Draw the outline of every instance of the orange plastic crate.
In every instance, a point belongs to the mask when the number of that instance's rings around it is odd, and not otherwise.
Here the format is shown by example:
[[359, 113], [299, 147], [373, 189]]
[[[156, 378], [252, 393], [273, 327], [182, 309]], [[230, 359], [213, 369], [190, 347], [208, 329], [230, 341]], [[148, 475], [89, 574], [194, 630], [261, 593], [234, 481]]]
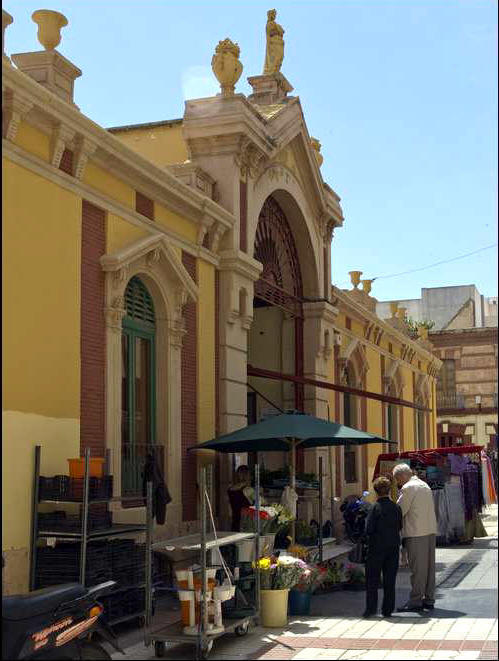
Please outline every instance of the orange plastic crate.
[[[75, 459], [68, 459], [70, 477], [75, 478], [83, 478], [85, 473], [85, 458], [77, 458]], [[102, 478], [103, 474], [105, 459], [103, 458], [90, 458], [89, 463], [90, 477]]]

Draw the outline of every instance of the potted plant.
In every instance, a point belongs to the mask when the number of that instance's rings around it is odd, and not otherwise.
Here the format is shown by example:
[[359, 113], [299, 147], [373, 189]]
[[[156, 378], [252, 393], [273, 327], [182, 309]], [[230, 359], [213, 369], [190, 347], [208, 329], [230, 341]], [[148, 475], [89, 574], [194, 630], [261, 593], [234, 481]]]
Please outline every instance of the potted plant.
[[295, 538], [297, 543], [306, 546], [312, 546], [316, 545], [317, 541], [317, 531], [312, 528], [309, 524], [302, 520], [297, 520], [295, 530]]
[[[259, 513], [260, 525], [260, 538], [259, 555], [270, 555], [273, 551], [276, 534], [281, 530], [285, 529], [293, 519], [291, 513], [282, 505], [277, 503], [267, 506], [262, 506]], [[242, 510], [241, 515], [241, 532], [256, 532], [257, 526], [257, 512], [256, 507], [252, 506]], [[251, 562], [254, 558], [255, 545], [253, 540], [245, 540], [238, 545], [238, 556], [240, 562]]]
[[347, 582], [343, 584], [343, 589], [350, 590], [365, 590], [365, 574], [364, 570], [361, 565], [352, 564], [348, 564], [346, 567]]
[[307, 564], [304, 560], [298, 559], [297, 561], [302, 569], [302, 573], [298, 582], [290, 591], [289, 596], [289, 615], [310, 615], [311, 597], [319, 585], [326, 579], [327, 569], [313, 564]]
[[277, 557], [272, 556], [260, 558], [256, 563], [256, 567], [260, 574], [260, 582], [261, 586], [260, 595], [261, 623], [266, 627], [282, 627], [287, 625], [288, 600], [289, 590], [299, 582], [304, 570], [299, 560], [290, 556]]

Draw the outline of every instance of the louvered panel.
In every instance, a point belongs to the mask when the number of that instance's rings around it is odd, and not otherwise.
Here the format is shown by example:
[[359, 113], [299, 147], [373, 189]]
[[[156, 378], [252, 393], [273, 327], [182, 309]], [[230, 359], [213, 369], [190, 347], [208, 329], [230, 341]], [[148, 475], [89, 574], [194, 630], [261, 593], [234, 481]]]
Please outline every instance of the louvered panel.
[[154, 305], [151, 297], [146, 287], [138, 277], [134, 276], [128, 284], [125, 293], [125, 303], [127, 316], [132, 319], [153, 326], [155, 325], [155, 320]]

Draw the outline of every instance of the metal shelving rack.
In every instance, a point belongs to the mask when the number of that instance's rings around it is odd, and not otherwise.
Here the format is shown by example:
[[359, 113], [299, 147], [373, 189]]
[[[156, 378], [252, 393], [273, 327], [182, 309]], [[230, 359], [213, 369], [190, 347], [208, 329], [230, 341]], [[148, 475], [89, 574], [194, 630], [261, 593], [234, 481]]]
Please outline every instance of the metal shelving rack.
[[[80, 554], [79, 581], [82, 585], [85, 585], [87, 547], [90, 541], [125, 535], [131, 536], [140, 533], [146, 533], [147, 526], [143, 524], [113, 524], [110, 528], [88, 531], [88, 515], [89, 505], [129, 500], [137, 501], [137, 497], [124, 498], [124, 497], [96, 499], [90, 500], [89, 495], [90, 461], [90, 448], [86, 449], [84, 454], [85, 464], [83, 483], [83, 495], [82, 500], [76, 500], [40, 499], [39, 493], [41, 454], [41, 446], [37, 445], [35, 449], [35, 458], [32, 509], [30, 550], [30, 578], [29, 587], [30, 591], [35, 590], [37, 545], [38, 540], [51, 538], [56, 542], [63, 541], [80, 542], [81, 547]], [[81, 504], [81, 528], [79, 532], [73, 531], [61, 531], [39, 530], [38, 515], [38, 507], [39, 503]], [[145, 618], [145, 607], [142, 611], [112, 619], [107, 623], [112, 626], [124, 621], [136, 618]], [[144, 581], [139, 584], [119, 587], [109, 592], [108, 597], [123, 591], [147, 587]]]
[[[206, 467], [201, 468], [200, 485], [201, 523], [199, 536], [193, 535], [153, 543], [152, 502], [152, 487], [148, 483], [146, 531], [146, 608], [144, 641], [146, 646], [155, 645], [155, 653], [158, 658], [164, 655], [166, 643], [190, 643], [196, 646], [196, 659], [206, 659], [213, 645], [213, 641], [226, 633], [235, 631], [239, 635], [244, 635], [252, 622], [258, 621], [260, 597], [260, 576], [258, 571], [255, 572], [255, 609], [253, 614], [236, 619], [224, 619], [224, 632], [212, 633], [208, 632], [208, 600], [206, 574], [207, 554], [209, 550], [240, 541], [255, 538], [255, 557], [259, 558], [260, 522], [259, 516], [260, 506], [260, 485], [259, 466], [255, 465], [255, 488], [256, 496], [255, 505], [257, 513], [257, 533], [237, 533], [229, 534], [219, 533], [222, 537], [208, 540], [207, 529], [207, 514]], [[152, 624], [152, 603], [153, 597], [152, 574], [152, 553], [154, 549], [166, 549], [170, 550], [200, 550], [201, 580], [200, 620], [197, 635], [184, 634], [180, 621], [172, 625], [155, 627]]]

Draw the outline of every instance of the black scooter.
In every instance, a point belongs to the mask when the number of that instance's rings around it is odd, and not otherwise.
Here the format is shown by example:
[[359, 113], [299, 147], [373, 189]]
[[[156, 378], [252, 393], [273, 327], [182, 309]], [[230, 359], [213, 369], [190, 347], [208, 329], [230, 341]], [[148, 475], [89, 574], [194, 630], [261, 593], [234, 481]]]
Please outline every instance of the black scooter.
[[72, 583], [36, 590], [27, 594], [2, 597], [2, 659], [7, 660], [28, 659], [47, 660], [64, 659], [68, 661], [79, 660], [96, 660], [111, 659], [110, 655], [98, 641], [104, 640], [111, 644], [117, 651], [124, 653], [110, 629], [99, 619], [104, 609], [96, 599], [115, 585], [115, 581], [109, 581], [88, 589], [77, 583]]

